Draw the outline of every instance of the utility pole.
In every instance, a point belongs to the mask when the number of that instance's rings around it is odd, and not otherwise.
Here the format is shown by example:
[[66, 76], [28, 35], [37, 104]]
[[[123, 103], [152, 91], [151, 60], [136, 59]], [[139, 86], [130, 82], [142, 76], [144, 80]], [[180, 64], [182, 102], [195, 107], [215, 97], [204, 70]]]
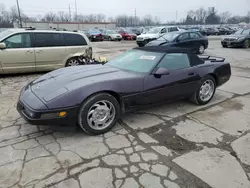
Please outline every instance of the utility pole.
[[136, 17], [137, 17], [136, 13], [136, 9], [135, 7], [134, 18], [134, 24], [136, 27], [137, 23]]
[[78, 21], [77, 6], [77, 0], [75, 0], [75, 11], [76, 21]]
[[21, 15], [20, 11], [19, 2], [20, 1], [16, 0], [18, 12], [20, 25], [20, 28], [22, 28], [22, 22]]
[[71, 22], [71, 8], [69, 3], [69, 18], [70, 20], [69, 21]]
[[176, 11], [176, 24], [178, 21], [178, 11]]

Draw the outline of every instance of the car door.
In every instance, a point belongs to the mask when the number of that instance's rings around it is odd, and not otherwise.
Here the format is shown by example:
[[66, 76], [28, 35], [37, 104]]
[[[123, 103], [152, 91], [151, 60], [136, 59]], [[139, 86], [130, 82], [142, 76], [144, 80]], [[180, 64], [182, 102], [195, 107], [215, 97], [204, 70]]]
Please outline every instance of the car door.
[[159, 35], [162, 36], [166, 34], [167, 32], [167, 28], [163, 28], [163, 30], [162, 28]]
[[188, 48], [192, 49], [195, 53], [199, 48], [201, 44], [204, 45], [200, 35], [194, 32], [191, 32], [190, 35], [189, 43], [188, 44]]
[[190, 36], [188, 32], [186, 33], [184, 33], [179, 36], [176, 40], [175, 46], [177, 47], [184, 48], [189, 48], [190, 46]]
[[58, 33], [35, 32], [34, 35], [35, 46], [36, 66], [36, 70], [37, 72], [44, 71], [50, 71], [64, 66], [64, 60], [67, 56], [67, 52], [66, 48], [63, 44], [62, 37], [61, 39], [61, 35], [58, 31]]
[[144, 88], [145, 96], [150, 103], [157, 103], [163, 101], [170, 100], [178, 98], [190, 96], [196, 89], [197, 84], [200, 79], [199, 75], [196, 72], [194, 67], [190, 66], [189, 58], [186, 53], [167, 53], [161, 61], [157, 66], [156, 69], [162, 67], [168, 70], [168, 74], [164, 75], [158, 76], [151, 74], [145, 77], [144, 84]]
[[34, 72], [35, 70], [35, 60], [34, 49], [32, 45], [32, 41], [31, 34], [29, 33], [19, 33], [11, 36], [0, 42], [2, 42], [6, 44], [6, 49], [4, 49], [0, 50], [0, 62], [2, 69], [3, 73], [15, 73]]

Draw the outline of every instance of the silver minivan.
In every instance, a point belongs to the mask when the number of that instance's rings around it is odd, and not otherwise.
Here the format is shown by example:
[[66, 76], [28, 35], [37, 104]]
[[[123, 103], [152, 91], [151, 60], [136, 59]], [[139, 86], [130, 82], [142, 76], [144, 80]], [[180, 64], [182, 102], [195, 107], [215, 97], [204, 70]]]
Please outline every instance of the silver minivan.
[[20, 73], [29, 72], [34, 72], [49, 71], [57, 69], [63, 67], [70, 66], [79, 65], [79, 57], [82, 56], [92, 58], [92, 48], [88, 39], [84, 33], [44, 30], [37, 30], [15, 29], [10, 29], [0, 32], [0, 74]]

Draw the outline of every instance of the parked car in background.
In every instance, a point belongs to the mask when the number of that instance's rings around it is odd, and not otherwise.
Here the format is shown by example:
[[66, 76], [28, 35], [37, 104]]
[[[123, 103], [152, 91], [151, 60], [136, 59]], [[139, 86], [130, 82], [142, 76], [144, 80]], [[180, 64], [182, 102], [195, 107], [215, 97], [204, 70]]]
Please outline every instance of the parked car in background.
[[197, 32], [187, 31], [178, 31], [174, 32], [171, 32], [164, 35], [156, 40], [150, 42], [145, 46], [166, 46], [173, 47], [188, 48], [192, 50], [192, 52], [200, 54], [203, 54], [206, 48], [207, 50], [208, 46], [208, 41], [207, 37], [202, 36], [201, 34]]
[[137, 28], [132, 28], [131, 31], [137, 35], [137, 36], [141, 34], [141, 30]]
[[111, 41], [118, 41], [116, 40], [121, 41], [122, 40], [122, 36], [118, 33], [112, 30], [106, 30], [102, 32], [104, 39]]
[[228, 36], [224, 37], [221, 42], [222, 46], [222, 47], [226, 48], [227, 47], [238, 47], [249, 48], [250, 46], [250, 29], [241, 29], [239, 30], [233, 34]]
[[83, 56], [85, 57], [92, 58], [92, 49], [90, 43], [88, 39], [84, 33], [72, 32], [57, 31], [49, 30], [36, 30], [14, 29], [9, 29], [11, 30], [6, 30], [0, 33], [0, 74], [17, 73], [34, 72], [49, 71], [64, 67], [70, 66], [79, 65], [79, 57]]
[[116, 123], [120, 116], [126, 112], [150, 105], [160, 104], [166, 101], [177, 100], [181, 98], [188, 98], [194, 103], [198, 105], [205, 105], [211, 101], [216, 91], [216, 88], [224, 84], [230, 79], [231, 73], [230, 63], [224, 62], [225, 58], [215, 58], [208, 56], [202, 58], [184, 49], [173, 49], [166, 47], [143, 47], [133, 49], [126, 52], [109, 62], [103, 65], [89, 65], [60, 69], [44, 75], [29, 83], [21, 90], [19, 100], [17, 104], [17, 109], [21, 116], [32, 124], [39, 125], [68, 125], [73, 126], [78, 125], [87, 133], [93, 135], [98, 135], [108, 132]]
[[91, 30], [87, 30], [86, 33], [86, 34], [90, 41], [103, 41], [104, 39], [103, 35], [102, 35], [101, 31], [100, 31], [96, 29], [89, 29]]
[[119, 30], [118, 32], [120, 35], [121, 33], [122, 39], [127, 40], [136, 40], [137, 37], [138, 36], [131, 31], [129, 30]]
[[167, 27], [155, 27], [149, 30], [147, 33], [139, 35], [137, 38], [137, 43], [139, 47], [145, 46], [145, 45], [151, 41], [155, 40], [167, 33], [181, 30], [177, 27], [173, 26], [169, 26]]
[[211, 28], [213, 27], [209, 28], [202, 28], [200, 31], [201, 34], [205, 36], [216, 35], [220, 35], [220, 31], [216, 28]]

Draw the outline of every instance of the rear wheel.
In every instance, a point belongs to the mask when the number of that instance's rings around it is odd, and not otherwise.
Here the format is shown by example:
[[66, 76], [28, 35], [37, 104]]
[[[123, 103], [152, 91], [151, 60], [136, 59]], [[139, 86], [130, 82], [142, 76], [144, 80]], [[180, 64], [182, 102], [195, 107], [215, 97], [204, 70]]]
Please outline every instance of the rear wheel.
[[250, 40], [246, 40], [243, 45], [244, 48], [249, 48], [250, 44]]
[[85, 101], [82, 105], [79, 111], [78, 118], [78, 123], [83, 130], [87, 133], [93, 135], [97, 135], [102, 134], [107, 132], [116, 124], [117, 120], [120, 115], [120, 108], [119, 104], [116, 99], [112, 95], [105, 93], [100, 93], [92, 96]]
[[216, 84], [215, 80], [213, 76], [207, 75], [201, 80], [199, 86], [197, 90], [190, 98], [191, 101], [196, 104], [203, 105], [204, 105], [210, 102], [214, 95], [216, 90]]
[[203, 54], [205, 51], [205, 46], [204, 45], [200, 45], [198, 50], [198, 54]]
[[75, 58], [71, 58], [67, 61], [66, 66], [67, 67], [73, 66], [77, 66], [80, 65], [80, 62], [77, 57], [73, 57]]

